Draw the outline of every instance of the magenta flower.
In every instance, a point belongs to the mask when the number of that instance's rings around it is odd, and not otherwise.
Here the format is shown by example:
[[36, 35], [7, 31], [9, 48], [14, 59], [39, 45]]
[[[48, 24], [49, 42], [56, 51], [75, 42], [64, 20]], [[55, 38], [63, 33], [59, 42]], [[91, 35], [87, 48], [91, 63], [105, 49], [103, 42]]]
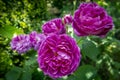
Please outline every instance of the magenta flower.
[[68, 14], [64, 16], [63, 19], [64, 24], [71, 24], [72, 22], [72, 16], [69, 14]]
[[79, 64], [81, 57], [80, 50], [76, 43], [74, 39], [69, 36], [65, 34], [58, 35], [56, 34], [51, 34], [53, 35], [49, 35], [46, 39], [41, 45], [39, 48], [38, 55], [38, 60], [39, 66], [42, 70], [44, 73], [44, 74], [48, 75], [53, 78], [59, 78], [63, 76], [68, 75], [72, 73], [76, 70], [79, 65]]
[[30, 37], [27, 35], [20, 35], [15, 37], [14, 37], [11, 42], [10, 44], [12, 49], [17, 51], [19, 53], [24, 53], [31, 49], [32, 46], [30, 41]]
[[75, 31], [76, 35], [81, 36], [95, 35], [100, 36], [102, 37], [106, 35], [108, 31], [112, 29], [113, 25], [113, 21], [111, 17], [109, 16], [105, 10], [106, 9], [104, 9], [97, 4], [95, 3], [90, 2], [88, 3], [82, 3], [76, 11], [75, 10], [74, 16], [73, 23], [72, 25], [74, 29], [74, 33]]
[[45, 40], [46, 36], [43, 34], [39, 33], [39, 35], [36, 31], [32, 31], [34, 32], [31, 32], [29, 36], [30, 36], [30, 40], [33, 48], [36, 50], [38, 50], [39, 47], [44, 40]]
[[49, 21], [42, 25], [42, 30], [44, 34], [48, 34], [53, 33], [58, 34], [62, 34], [66, 32], [65, 28], [62, 22], [62, 19], [60, 18], [56, 18], [54, 19], [53, 19]]

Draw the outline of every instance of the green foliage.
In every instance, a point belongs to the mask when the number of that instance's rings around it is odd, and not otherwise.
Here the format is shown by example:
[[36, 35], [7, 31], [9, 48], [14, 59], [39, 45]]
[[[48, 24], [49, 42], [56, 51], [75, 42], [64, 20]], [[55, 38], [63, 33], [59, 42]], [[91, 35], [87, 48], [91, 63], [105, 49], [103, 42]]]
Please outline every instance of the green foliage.
[[8, 53], [4, 50], [0, 49], [0, 77], [1, 77], [11, 68], [12, 64], [12, 62], [10, 58]]
[[7, 24], [7, 25], [11, 25], [16, 27], [18, 28], [22, 28], [25, 33], [27, 33], [32, 30], [36, 30], [40, 31], [39, 26], [40, 28], [41, 22], [42, 19], [46, 19], [47, 8], [47, 4], [46, 0], [38, 0], [40, 1], [36, 0], [32, 1], [26, 0], [11, 0], [5, 1], [7, 0], [1, 0], [0, 2], [2, 9], [1, 7], [0, 14], [1, 18], [0, 19], [0, 25], [3, 26]]

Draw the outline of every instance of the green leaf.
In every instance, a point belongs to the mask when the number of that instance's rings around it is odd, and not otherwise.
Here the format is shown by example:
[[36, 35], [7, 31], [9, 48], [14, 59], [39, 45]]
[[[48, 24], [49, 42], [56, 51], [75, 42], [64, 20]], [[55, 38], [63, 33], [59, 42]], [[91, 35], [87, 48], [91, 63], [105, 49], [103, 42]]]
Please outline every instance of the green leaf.
[[90, 80], [94, 79], [95, 76], [97, 71], [93, 66], [89, 65], [85, 65], [80, 67], [76, 70], [78, 71], [75, 71], [75, 73], [69, 77], [68, 78], [67, 80]]
[[6, 76], [5, 74], [6, 80], [18, 80], [21, 74], [22, 70], [22, 69], [18, 67], [14, 67], [8, 72], [7, 72]]
[[79, 80], [79, 78], [78, 77], [74, 75], [70, 75], [66, 80]]
[[85, 40], [82, 45], [82, 50], [81, 50], [83, 55], [88, 57], [94, 61], [98, 60], [97, 59], [97, 57], [100, 52], [99, 48], [91, 41]]
[[27, 54], [29, 57], [29, 59], [25, 61], [25, 65], [23, 66], [31, 66], [37, 63], [37, 55], [36, 51], [33, 50], [31, 51]]
[[78, 42], [80, 38], [81, 37], [79, 37], [75, 34], [73, 34], [73, 38]]
[[120, 62], [114, 61], [113, 63], [118, 70], [120, 67]]
[[35, 80], [44, 80], [45, 76], [46, 77], [43, 72], [44, 71], [41, 71], [37, 69], [35, 69], [32, 75], [32, 79]]
[[30, 68], [29, 69], [29, 65], [28, 67], [24, 67], [23, 70], [23, 72], [20, 80], [32, 80], [32, 72]]
[[99, 75], [95, 75], [97, 76], [93, 79], [96, 80], [102, 80], [100, 76]]
[[37, 63], [36, 57], [32, 57], [32, 59], [30, 56], [30, 59], [25, 61], [25, 66], [30, 66], [36, 63]]
[[0, 35], [11, 39], [12, 38], [14, 34], [23, 34], [24, 33], [22, 29], [19, 29], [13, 26], [5, 25], [4, 27], [0, 27]]

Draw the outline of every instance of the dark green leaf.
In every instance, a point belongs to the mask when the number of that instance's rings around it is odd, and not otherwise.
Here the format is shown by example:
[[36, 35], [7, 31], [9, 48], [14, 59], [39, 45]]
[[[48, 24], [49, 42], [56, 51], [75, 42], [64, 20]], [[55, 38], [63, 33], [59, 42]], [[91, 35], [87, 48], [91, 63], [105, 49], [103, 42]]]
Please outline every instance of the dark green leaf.
[[22, 69], [18, 67], [14, 67], [5, 75], [6, 79], [7, 80], [18, 80], [21, 74], [22, 70]]
[[29, 59], [25, 61], [25, 66], [30, 66], [35, 64], [36, 62], [37, 64], [37, 59], [36, 55], [37, 55], [36, 51], [32, 50], [34, 51], [30, 51], [29, 54], [27, 54], [29, 57]]
[[32, 80], [32, 73], [30, 68], [29, 67], [25, 67], [23, 70], [23, 72], [20, 80]]
[[100, 76], [98, 75], [93, 79], [96, 80], [101, 80]]
[[35, 80], [44, 80], [45, 76], [43, 72], [36, 69], [35, 69], [32, 75], [32, 79]]
[[100, 52], [100, 51], [96, 45], [91, 41], [85, 40], [83, 44], [82, 45], [82, 50], [81, 50], [83, 55], [84, 55], [95, 61], [97, 60], [97, 57]]

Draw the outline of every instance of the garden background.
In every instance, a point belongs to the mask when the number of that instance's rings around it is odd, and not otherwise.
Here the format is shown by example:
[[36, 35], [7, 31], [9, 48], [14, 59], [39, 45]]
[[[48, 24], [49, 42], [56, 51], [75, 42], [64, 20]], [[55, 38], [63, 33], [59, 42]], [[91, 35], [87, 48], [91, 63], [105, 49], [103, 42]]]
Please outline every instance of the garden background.
[[[10, 42], [13, 36], [17, 34], [28, 34], [32, 31], [42, 32], [41, 31], [41, 25], [47, 21], [51, 19], [59, 17], [59, 18], [64, 16], [66, 14], [72, 14], [72, 16], [74, 12], [78, 7], [80, 3], [86, 1], [84, 0], [0, 0], [0, 52], [0, 80], [53, 80], [49, 77], [44, 75], [42, 71], [39, 69], [37, 61], [37, 52], [33, 50], [30, 51], [25, 54], [20, 55], [16, 52], [12, 50], [10, 46]], [[109, 32], [106, 36], [105, 38], [100, 38], [96, 36], [82, 37], [78, 37], [71, 32], [72, 37], [75, 38], [78, 44], [81, 49], [82, 59], [79, 68], [71, 75], [56, 80], [120, 80], [120, 1], [118, 0], [93, 0], [101, 6], [105, 8], [110, 16], [112, 16], [114, 23], [114, 29]], [[68, 28], [71, 30], [71, 27]], [[90, 0], [85, 0], [88, 1]]]

